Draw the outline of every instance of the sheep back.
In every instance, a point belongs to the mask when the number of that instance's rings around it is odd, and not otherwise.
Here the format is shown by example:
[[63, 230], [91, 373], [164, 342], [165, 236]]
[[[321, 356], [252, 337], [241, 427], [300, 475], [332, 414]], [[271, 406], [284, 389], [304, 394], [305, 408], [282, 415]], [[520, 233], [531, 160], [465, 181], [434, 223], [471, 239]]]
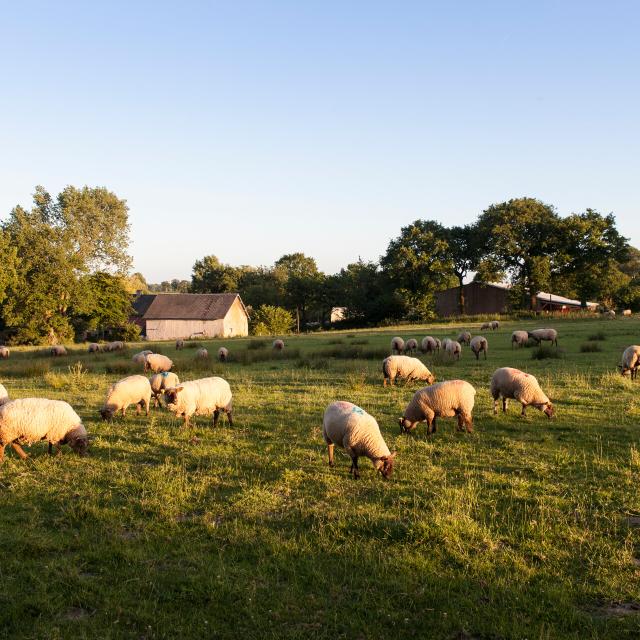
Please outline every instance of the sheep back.
[[383, 360], [382, 370], [385, 378], [385, 385], [388, 378], [392, 385], [396, 377], [408, 380], [424, 380], [431, 385], [436, 379], [426, 366], [417, 358], [406, 356], [395, 356], [389, 356]]
[[405, 348], [405, 343], [402, 337], [394, 337], [391, 342], [391, 349], [392, 353], [396, 352], [400, 354], [404, 352]]
[[150, 370], [156, 373], [161, 372], [170, 371], [174, 363], [167, 357], [161, 354], [154, 353], [150, 353], [145, 356], [145, 371]]
[[105, 402], [101, 411], [102, 418], [106, 418], [113, 415], [118, 411], [125, 409], [130, 405], [143, 402], [147, 411], [152, 393], [150, 382], [144, 375], [132, 375], [118, 381], [109, 388]]
[[524, 406], [532, 405], [541, 406], [545, 406], [550, 404], [550, 400], [542, 390], [537, 379], [532, 375], [515, 368], [508, 367], [504, 367], [496, 370], [492, 376], [490, 390], [495, 401], [501, 394], [503, 397], [517, 400]]
[[167, 408], [178, 416], [184, 416], [187, 421], [192, 415], [211, 415], [214, 411], [222, 409], [230, 411], [232, 403], [232, 392], [227, 381], [219, 377], [210, 377], [181, 383], [177, 386], [166, 389]]

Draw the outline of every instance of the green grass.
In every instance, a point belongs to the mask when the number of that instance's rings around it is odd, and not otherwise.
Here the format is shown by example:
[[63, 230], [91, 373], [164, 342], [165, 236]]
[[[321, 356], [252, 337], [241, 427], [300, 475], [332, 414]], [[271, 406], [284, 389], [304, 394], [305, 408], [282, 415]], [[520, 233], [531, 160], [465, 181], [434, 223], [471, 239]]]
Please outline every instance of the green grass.
[[[638, 638], [640, 615], [633, 609], [640, 601], [640, 384], [621, 377], [615, 368], [624, 347], [638, 342], [638, 320], [577, 320], [502, 322], [499, 332], [483, 332], [489, 342], [489, 359], [477, 361], [466, 347], [459, 363], [420, 355], [440, 379], [464, 378], [477, 387], [474, 434], [456, 433], [453, 420], [441, 420], [438, 432], [427, 441], [423, 425], [412, 435], [400, 435], [397, 420], [418, 385], [383, 388], [380, 364], [392, 337], [454, 337], [463, 327], [477, 334], [481, 322], [289, 337], [283, 354], [273, 354], [270, 340], [255, 348], [256, 340], [198, 341], [214, 355], [223, 343], [231, 352], [231, 362], [196, 362], [193, 350], [175, 351], [171, 342], [159, 349], [174, 360], [181, 379], [222, 374], [234, 391], [234, 428], [225, 422], [214, 431], [204, 417], [188, 432], [164, 409], [103, 424], [97, 415], [109, 383], [137, 370], [129, 359], [142, 345], [114, 354], [89, 354], [80, 346], [71, 346], [67, 357], [53, 359], [33, 349], [13, 349], [10, 360], [0, 362], [0, 379], [13, 397], [42, 396], [67, 400], [77, 409], [94, 440], [89, 458], [79, 458], [66, 448], [59, 457], [48, 457], [45, 444], [32, 445], [27, 463], [8, 450], [0, 475], [0, 638], [39, 638]], [[322, 410], [335, 398], [354, 401], [377, 418], [388, 445], [399, 452], [393, 478], [386, 482], [362, 459], [360, 481], [348, 477], [349, 459], [338, 454], [336, 468], [328, 468], [321, 432]], [[494, 417], [488, 387], [492, 370], [509, 364], [535, 374], [556, 405], [558, 419], [551, 421], [535, 409], [520, 419], [518, 406]], [[563, 358], [533, 359], [531, 349], [511, 349], [510, 334], [516, 328], [531, 329], [548, 324], [558, 329]], [[600, 353], [582, 352], [580, 346], [601, 331], [606, 337]]]

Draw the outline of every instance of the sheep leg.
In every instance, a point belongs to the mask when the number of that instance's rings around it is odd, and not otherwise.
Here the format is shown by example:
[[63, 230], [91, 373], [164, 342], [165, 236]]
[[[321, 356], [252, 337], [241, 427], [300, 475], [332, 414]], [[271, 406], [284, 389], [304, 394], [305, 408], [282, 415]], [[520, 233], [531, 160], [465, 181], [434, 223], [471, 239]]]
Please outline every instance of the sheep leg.
[[521, 416], [524, 417], [526, 416], [526, 404], [525, 406], [523, 403], [522, 408]]
[[220, 412], [219, 409], [215, 409], [213, 413], [213, 426], [216, 427], [218, 423], [219, 417]]
[[230, 409], [226, 410], [227, 420], [228, 418], [229, 426], [231, 427], [233, 426], [233, 422], [232, 411], [233, 410]]
[[137, 403], [136, 404], [136, 415], [140, 415], [141, 411], [141, 406], [139, 402]]
[[4, 444], [0, 446], [0, 465], [3, 463], [5, 450], [6, 444]]
[[508, 403], [508, 399], [505, 397], [503, 397], [503, 413], [506, 413], [507, 411]]
[[150, 399], [145, 399], [143, 403], [143, 404], [145, 411], [146, 416], [149, 416], [150, 412]]
[[487, 358], [487, 352], [485, 348], [484, 353], [484, 357], [486, 361]]
[[493, 408], [494, 415], [497, 415], [498, 411], [498, 399], [494, 397]]
[[27, 455], [22, 448], [17, 442], [12, 442], [11, 445], [15, 452], [19, 455], [21, 459], [25, 460], [28, 456]]
[[334, 446], [336, 446], [332, 443], [327, 443], [328, 451], [329, 466], [333, 467], [334, 465]]
[[358, 456], [352, 457], [352, 464], [350, 470], [350, 474], [352, 473], [354, 477], [354, 479], [358, 479], [360, 476], [357, 463], [358, 461], [358, 457], [356, 457]]

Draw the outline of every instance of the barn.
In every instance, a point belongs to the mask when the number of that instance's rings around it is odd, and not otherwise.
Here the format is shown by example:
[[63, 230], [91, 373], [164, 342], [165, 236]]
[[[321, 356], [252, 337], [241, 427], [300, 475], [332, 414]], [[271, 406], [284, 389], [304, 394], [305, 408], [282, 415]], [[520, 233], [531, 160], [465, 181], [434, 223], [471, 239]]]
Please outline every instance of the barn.
[[137, 296], [133, 302], [134, 314], [132, 321], [140, 326], [143, 334], [150, 340], [164, 340], [195, 337], [222, 337], [247, 336], [249, 315], [238, 293], [222, 293], [220, 294], [146, 294]]

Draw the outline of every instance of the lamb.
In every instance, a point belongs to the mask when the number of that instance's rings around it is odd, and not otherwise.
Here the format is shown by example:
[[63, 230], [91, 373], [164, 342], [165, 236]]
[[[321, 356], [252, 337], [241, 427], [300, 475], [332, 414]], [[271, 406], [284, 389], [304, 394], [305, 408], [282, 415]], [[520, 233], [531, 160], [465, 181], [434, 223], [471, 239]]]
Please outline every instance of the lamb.
[[448, 340], [445, 349], [448, 355], [455, 359], [459, 360], [462, 352], [462, 347], [460, 343], [456, 341]]
[[150, 353], [145, 356], [144, 369], [145, 373], [150, 370], [156, 373], [167, 371], [170, 371], [173, 366], [173, 362], [167, 357], [163, 355], [155, 353]]
[[105, 402], [99, 413], [104, 421], [111, 418], [120, 410], [123, 417], [126, 416], [126, 409], [132, 404], [136, 404], [136, 414], [140, 414], [141, 408], [144, 407], [147, 417], [149, 414], [149, 408], [152, 391], [149, 380], [144, 375], [132, 375], [120, 380], [109, 388]]
[[511, 348], [513, 349], [514, 343], [519, 347], [525, 346], [529, 338], [529, 335], [527, 331], [515, 330], [517, 331], [512, 332], [511, 339]]
[[132, 361], [136, 364], [144, 366], [146, 358], [146, 356], [153, 353], [151, 350], [144, 350], [132, 356]]
[[470, 348], [476, 357], [477, 360], [479, 360], [479, 353], [484, 352], [485, 359], [487, 358], [488, 342], [486, 338], [482, 336], [477, 335], [472, 338], [470, 344]]
[[436, 339], [431, 336], [426, 336], [421, 343], [421, 350], [425, 353], [435, 352], [439, 350], [439, 344]]
[[0, 406], [8, 402], [9, 402], [9, 396], [8, 392], [4, 386], [0, 382]]
[[528, 337], [536, 341], [536, 345], [540, 345], [541, 341], [549, 341], [557, 347], [558, 346], [557, 337], [558, 335], [556, 329], [537, 329], [528, 333]]
[[224, 362], [226, 362], [228, 358], [229, 354], [228, 350], [224, 347], [220, 347], [218, 351], [218, 357], [219, 361]]
[[96, 343], [90, 343], [88, 347], [88, 352], [91, 353], [97, 353], [101, 351], [102, 349], [100, 344]]
[[232, 395], [230, 387], [227, 381], [219, 377], [210, 377], [182, 383], [178, 386], [172, 387], [165, 390], [165, 398], [168, 409], [178, 417], [182, 416], [184, 421], [183, 426], [188, 427], [191, 416], [196, 415], [213, 415], [213, 427], [217, 426], [220, 411], [225, 411], [230, 426], [233, 426], [232, 411]]
[[640, 367], [640, 346], [636, 345], [633, 345], [626, 348], [622, 355], [622, 362], [618, 366], [623, 376], [630, 372], [631, 380], [637, 379], [638, 371]]
[[184, 347], [184, 340], [182, 339], [177, 339], [176, 342], [175, 346], [176, 350], [182, 350]]
[[469, 383], [462, 380], [449, 380], [418, 390], [409, 403], [399, 421], [402, 433], [414, 430], [419, 422], [427, 421], [427, 436], [436, 431], [436, 418], [457, 416], [459, 432], [466, 429], [470, 434], [473, 430], [473, 420], [472, 413], [475, 401], [476, 389]]
[[494, 330], [498, 330], [500, 325], [499, 321], [493, 320], [495, 321], [491, 321], [491, 329]]
[[536, 378], [531, 375], [514, 368], [504, 367], [496, 370], [492, 376], [490, 389], [494, 402], [494, 414], [498, 413], [498, 399], [501, 395], [503, 399], [503, 413], [507, 410], [508, 399], [516, 399], [522, 404], [522, 416], [526, 416], [526, 407], [531, 405], [545, 413], [549, 419], [554, 415], [554, 408], [552, 403], [542, 390]]
[[2, 345], [0, 347], [0, 358], [4, 359], [8, 359], [10, 354], [9, 350], [6, 346]]
[[458, 337], [457, 341], [461, 343], [461, 344], [465, 344], [469, 345], [471, 340], [471, 333], [467, 331], [462, 331], [458, 336]]
[[109, 352], [121, 350], [124, 350], [125, 347], [124, 342], [120, 341], [114, 341], [109, 343], [108, 343], [104, 346], [104, 350], [105, 352]]
[[329, 465], [334, 467], [334, 448], [336, 444], [344, 449], [351, 458], [352, 462], [349, 473], [357, 480], [360, 476], [358, 465], [358, 457], [364, 456], [370, 459], [376, 471], [382, 474], [383, 478], [389, 478], [392, 474], [396, 452], [391, 453], [383, 438], [376, 420], [362, 409], [348, 401], [337, 401], [328, 405], [323, 415], [323, 436], [328, 448]]
[[208, 359], [209, 356], [208, 351], [206, 348], [199, 348], [196, 352], [194, 357], [198, 360], [204, 360]]
[[179, 384], [179, 378], [175, 373], [171, 372], [155, 373], [150, 379], [151, 390], [154, 401], [154, 407], [158, 407], [160, 398], [166, 389], [180, 385]]
[[41, 440], [48, 440], [50, 455], [54, 446], [59, 454], [61, 445], [67, 444], [81, 456], [86, 455], [89, 444], [89, 438], [80, 418], [67, 402], [40, 398], [24, 398], [8, 402], [0, 407], [0, 464], [3, 460], [6, 445], [10, 445], [22, 459], [26, 459], [27, 455], [22, 448], [22, 444], [30, 445]]
[[405, 351], [405, 344], [404, 340], [400, 337], [394, 337], [391, 342], [391, 350], [392, 354], [394, 353], [401, 354]]
[[392, 387], [396, 378], [405, 378], [407, 382], [414, 380], [423, 380], [432, 385], [436, 378], [419, 359], [406, 356], [389, 356], [383, 360], [382, 369], [384, 380], [383, 386], [387, 386], [387, 379]]
[[282, 351], [284, 348], [284, 341], [280, 339], [276, 339], [273, 343], [273, 350], [276, 351]]
[[62, 345], [55, 345], [50, 348], [50, 353], [52, 357], [66, 356], [67, 354], [66, 348]]
[[405, 347], [405, 353], [414, 353], [418, 350], [418, 345], [417, 340], [416, 340], [412, 338], [408, 340], [407, 341]]

